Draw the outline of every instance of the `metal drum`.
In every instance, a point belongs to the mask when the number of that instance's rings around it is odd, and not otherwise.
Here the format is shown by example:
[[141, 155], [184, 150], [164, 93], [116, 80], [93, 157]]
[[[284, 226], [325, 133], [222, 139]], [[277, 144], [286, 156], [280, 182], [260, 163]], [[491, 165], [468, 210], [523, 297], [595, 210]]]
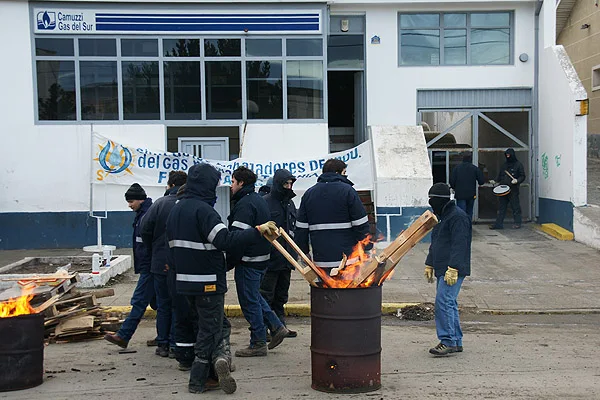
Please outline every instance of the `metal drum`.
[[381, 387], [381, 316], [382, 286], [375, 286], [366, 288], [343, 289], [311, 287], [311, 344], [312, 388], [320, 391], [340, 393], [359, 393], [377, 390]]
[[40, 314], [30, 314], [12, 317], [0, 318], [0, 391], [9, 391], [29, 388], [40, 385], [43, 381], [44, 324], [44, 316]]

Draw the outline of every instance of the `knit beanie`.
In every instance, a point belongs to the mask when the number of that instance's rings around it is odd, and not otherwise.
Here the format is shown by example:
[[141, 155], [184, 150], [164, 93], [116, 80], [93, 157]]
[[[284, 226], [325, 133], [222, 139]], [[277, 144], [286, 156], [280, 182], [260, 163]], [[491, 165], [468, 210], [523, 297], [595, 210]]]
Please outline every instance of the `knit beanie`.
[[429, 197], [439, 197], [446, 198], [450, 199], [450, 188], [447, 184], [439, 182], [435, 184], [430, 188], [429, 193], [428, 192]]
[[145, 200], [147, 197], [146, 193], [142, 187], [137, 183], [133, 183], [130, 187], [126, 192], [125, 194], [125, 198], [127, 201], [134, 200]]

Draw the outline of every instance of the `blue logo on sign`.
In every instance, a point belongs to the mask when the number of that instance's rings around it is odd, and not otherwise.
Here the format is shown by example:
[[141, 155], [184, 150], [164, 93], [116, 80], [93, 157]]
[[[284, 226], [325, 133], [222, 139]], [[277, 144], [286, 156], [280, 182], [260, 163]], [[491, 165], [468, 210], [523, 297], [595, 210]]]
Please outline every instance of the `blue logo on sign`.
[[43, 30], [51, 30], [55, 29], [56, 25], [56, 16], [55, 12], [49, 12], [46, 11], [37, 13], [37, 25], [38, 29]]

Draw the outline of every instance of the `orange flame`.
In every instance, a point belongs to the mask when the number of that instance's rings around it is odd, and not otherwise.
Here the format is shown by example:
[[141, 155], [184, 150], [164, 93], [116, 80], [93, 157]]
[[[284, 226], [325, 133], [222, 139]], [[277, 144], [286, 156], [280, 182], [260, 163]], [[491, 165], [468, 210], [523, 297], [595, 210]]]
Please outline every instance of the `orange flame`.
[[29, 303], [34, 296], [35, 295], [31, 294], [32, 290], [24, 290], [21, 296], [16, 298], [10, 298], [8, 301], [0, 302], [0, 318], [12, 317], [20, 315], [31, 314], [36, 313], [35, 309]]
[[[353, 247], [351, 254], [347, 256], [347, 261], [346, 266], [339, 270], [338, 274], [332, 277], [331, 281], [327, 282], [329, 287], [336, 288], [346, 288], [359, 273], [361, 268], [366, 262], [370, 260], [371, 254], [365, 251], [364, 248], [371, 242], [372, 236], [369, 235], [359, 242]], [[362, 287], [371, 286], [374, 282], [374, 278], [372, 274], [367, 280], [359, 286]]]

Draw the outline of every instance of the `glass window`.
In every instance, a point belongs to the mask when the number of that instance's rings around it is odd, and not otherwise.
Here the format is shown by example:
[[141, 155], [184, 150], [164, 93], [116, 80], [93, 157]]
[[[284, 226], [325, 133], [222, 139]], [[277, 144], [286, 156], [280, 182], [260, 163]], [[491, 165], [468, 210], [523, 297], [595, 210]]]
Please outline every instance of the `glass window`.
[[35, 38], [36, 54], [38, 56], [74, 56], [74, 50], [73, 39], [44, 38]]
[[121, 39], [121, 55], [124, 57], [154, 57], [158, 56], [158, 39]]
[[467, 53], [467, 46], [466, 29], [446, 29], [444, 32], [444, 64], [451, 65], [464, 65], [467, 61], [466, 57]]
[[160, 118], [159, 103], [159, 75], [158, 62], [127, 61], [122, 63], [123, 87], [123, 108], [125, 120], [155, 120]]
[[80, 71], [81, 101], [81, 114], [82, 120], [118, 120], [118, 94], [117, 71], [117, 61], [82, 61], [79, 63]]
[[471, 13], [471, 26], [478, 27], [502, 27], [510, 25], [510, 13]]
[[165, 57], [200, 57], [200, 39], [163, 39], [163, 52]]
[[461, 27], [466, 27], [466, 14], [445, 14], [443, 15], [444, 27], [450, 28]]
[[64, 61], [44, 60], [36, 62], [37, 78], [38, 108], [39, 120], [76, 120], [75, 70], [73, 61]]
[[407, 30], [401, 32], [401, 64], [406, 65], [439, 65], [440, 43], [439, 30]]
[[246, 39], [245, 43], [246, 51], [246, 56], [252, 57], [269, 56], [282, 56], [282, 43], [281, 39]]
[[166, 119], [201, 119], [201, 99], [200, 70], [200, 62], [164, 62], [164, 89], [165, 115]]
[[287, 83], [288, 119], [323, 119], [323, 65], [322, 61], [287, 61]]
[[363, 35], [333, 35], [328, 37], [328, 46], [327, 50], [328, 54], [328, 68], [351, 68], [364, 69], [364, 39]]
[[400, 18], [400, 28], [420, 28], [435, 27], [439, 27], [440, 23], [440, 18], [439, 14], [402, 14]]
[[510, 29], [471, 29], [471, 64], [508, 64], [510, 61]]
[[78, 39], [79, 49], [79, 55], [82, 56], [116, 56], [116, 39]]
[[242, 116], [242, 106], [241, 65], [241, 61], [208, 61], [206, 64], [206, 85], [205, 83], [207, 110], [207, 119], [240, 119]]
[[319, 57], [323, 55], [323, 43], [322, 39], [286, 39], [286, 50], [287, 56], [319, 56]]
[[283, 119], [283, 114], [282, 70], [282, 61], [250, 61], [246, 63], [247, 106], [247, 113], [248, 119]]
[[241, 39], [204, 39], [204, 46], [205, 56], [213, 57], [214, 56], [241, 56]]

